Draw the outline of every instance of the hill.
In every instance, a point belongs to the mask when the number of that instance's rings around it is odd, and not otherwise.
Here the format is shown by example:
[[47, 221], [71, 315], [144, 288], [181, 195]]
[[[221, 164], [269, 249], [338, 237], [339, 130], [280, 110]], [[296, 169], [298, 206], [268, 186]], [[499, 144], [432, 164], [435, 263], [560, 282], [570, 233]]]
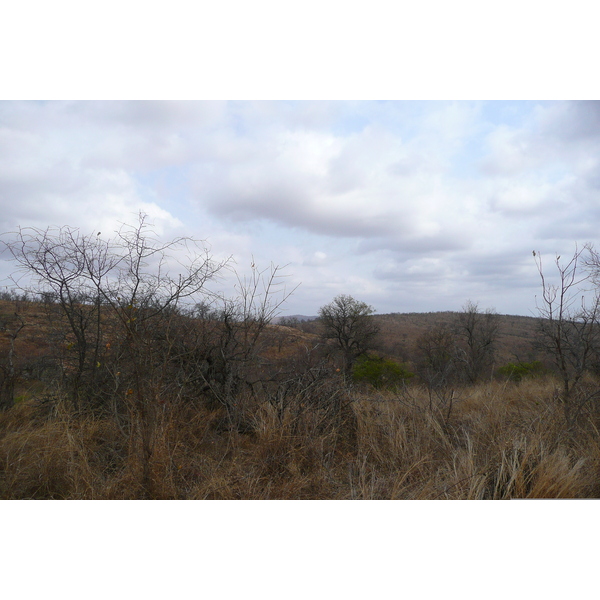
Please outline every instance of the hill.
[[[452, 327], [457, 321], [460, 313], [449, 311], [445, 312], [415, 313], [395, 313], [374, 316], [380, 326], [379, 343], [383, 351], [404, 361], [410, 360], [414, 353], [419, 336], [436, 327], [444, 326]], [[497, 364], [503, 364], [514, 360], [528, 361], [533, 360], [537, 353], [535, 345], [539, 323], [539, 318], [513, 315], [497, 315], [499, 329], [496, 346]]]
[[288, 315], [275, 317], [273, 320], [273, 324], [279, 324], [287, 322], [300, 322], [313, 321], [319, 318], [316, 316], [310, 316], [298, 314], [293, 315]]
[[[376, 350], [402, 362], [411, 362], [417, 353], [417, 344], [420, 337], [428, 331], [441, 326], [454, 327], [459, 318], [460, 312], [445, 311], [445, 312], [411, 313], [396, 313], [377, 315], [372, 317], [379, 325], [380, 332], [374, 344]], [[514, 315], [497, 315], [498, 333], [496, 344], [496, 364], [500, 365], [516, 361], [529, 361], [540, 359], [539, 351], [536, 347], [537, 334], [539, 326], [539, 318]], [[298, 322], [295, 326], [305, 332], [316, 335], [321, 331], [318, 320]]]

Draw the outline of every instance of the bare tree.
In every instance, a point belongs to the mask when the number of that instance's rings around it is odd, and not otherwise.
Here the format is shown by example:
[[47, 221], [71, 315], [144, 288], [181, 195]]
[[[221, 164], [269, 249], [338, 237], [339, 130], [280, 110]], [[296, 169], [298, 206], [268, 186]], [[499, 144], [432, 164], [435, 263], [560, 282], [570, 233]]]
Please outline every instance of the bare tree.
[[356, 358], [367, 351], [372, 340], [379, 333], [379, 328], [372, 318], [375, 311], [372, 307], [363, 302], [356, 300], [351, 296], [342, 294], [334, 298], [332, 302], [319, 309], [319, 318], [323, 328], [323, 337], [335, 340], [344, 357], [345, 373], [350, 372]]
[[[190, 238], [178, 238], [168, 243], [161, 243], [153, 236], [145, 215], [140, 214], [138, 225], [132, 226], [124, 225], [114, 238], [107, 240], [96, 234], [86, 235], [71, 227], [41, 229], [21, 227], [5, 244], [17, 266], [17, 271], [13, 280], [19, 288], [44, 298], [53, 314], [53, 326], [58, 327], [64, 320], [63, 339], [59, 340], [66, 359], [64, 377], [74, 403], [79, 406], [84, 399], [88, 401], [102, 392], [102, 384], [109, 374], [106, 369], [109, 355], [122, 357], [126, 347], [137, 348], [129, 354], [131, 359], [138, 358], [144, 334], [156, 329], [156, 322], [185, 303], [197, 302], [208, 295], [206, 283], [215, 278], [227, 266], [228, 261], [214, 262], [201, 243]], [[141, 382], [143, 378], [138, 371], [136, 378]], [[185, 264], [180, 260], [185, 251]], [[175, 275], [170, 274], [174, 268], [179, 272]]]
[[466, 376], [470, 382], [475, 382], [483, 376], [492, 368], [495, 354], [495, 346], [498, 336], [499, 326], [497, 313], [492, 309], [487, 309], [482, 314], [476, 303], [469, 301], [464, 305], [462, 312], [457, 315], [456, 330], [458, 336], [462, 341], [462, 346], [459, 356], [463, 364]]
[[556, 367], [562, 382], [562, 388], [559, 399], [563, 405], [565, 417], [568, 427], [572, 426], [583, 409], [596, 396], [595, 391], [591, 394], [581, 392], [580, 386], [583, 376], [597, 359], [600, 352], [600, 297], [598, 293], [597, 278], [600, 262], [592, 247], [588, 245], [589, 256], [586, 262], [583, 256], [583, 250], [576, 249], [572, 257], [565, 264], [558, 255], [555, 260], [557, 275], [556, 283], [550, 283], [544, 273], [541, 253], [533, 251], [533, 255], [541, 278], [542, 292], [541, 298], [535, 300], [540, 318], [539, 327], [543, 348], [549, 353]]
[[437, 409], [444, 414], [446, 421], [450, 418], [456, 396], [456, 388], [459, 381], [457, 364], [459, 364], [458, 348], [454, 334], [448, 325], [443, 324], [433, 327], [420, 336], [415, 344], [420, 356], [420, 374], [427, 386], [429, 398], [429, 411]]
[[260, 270], [253, 261], [251, 273], [248, 277], [237, 277], [236, 294], [232, 299], [220, 298], [216, 305], [208, 314], [212, 332], [209, 343], [204, 345], [205, 351], [203, 357], [206, 367], [201, 376], [207, 390], [226, 410], [232, 424], [237, 424], [240, 416], [237, 404], [238, 393], [244, 387], [252, 391], [254, 385], [261, 381], [262, 375], [261, 343], [265, 330], [278, 313], [281, 306], [297, 288], [286, 290], [283, 280], [282, 268], [272, 264], [269, 269]]

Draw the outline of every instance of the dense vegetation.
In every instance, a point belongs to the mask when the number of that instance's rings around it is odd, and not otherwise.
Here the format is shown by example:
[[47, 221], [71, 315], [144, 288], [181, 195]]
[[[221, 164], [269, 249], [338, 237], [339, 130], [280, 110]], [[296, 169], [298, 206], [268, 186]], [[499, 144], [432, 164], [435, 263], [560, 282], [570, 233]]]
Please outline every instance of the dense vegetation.
[[[528, 327], [469, 302], [460, 313], [374, 316], [372, 308], [348, 296], [339, 296], [321, 310], [319, 320], [276, 325], [271, 322], [288, 295], [278, 285], [279, 269], [253, 270], [251, 278], [238, 278], [237, 295], [230, 299], [210, 291], [210, 284], [230, 265], [191, 251], [192, 239], [161, 245], [152, 238], [142, 218], [138, 227], [124, 229], [111, 241], [69, 230], [21, 230], [7, 246], [24, 278], [0, 300], [0, 498], [333, 498], [491, 498], [599, 497], [600, 415], [595, 315], [546, 314], [543, 320], [528, 319]], [[188, 264], [172, 260], [185, 247]]]

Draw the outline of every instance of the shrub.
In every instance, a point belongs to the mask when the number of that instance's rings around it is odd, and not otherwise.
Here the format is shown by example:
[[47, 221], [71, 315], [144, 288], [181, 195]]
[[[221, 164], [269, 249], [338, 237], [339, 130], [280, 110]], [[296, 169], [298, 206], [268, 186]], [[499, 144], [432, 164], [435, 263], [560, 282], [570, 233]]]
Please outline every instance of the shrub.
[[525, 377], [533, 377], [538, 376], [546, 372], [546, 369], [540, 361], [534, 361], [529, 363], [525, 362], [510, 363], [498, 369], [498, 374], [514, 381], [520, 381]]
[[404, 382], [415, 375], [404, 366], [388, 359], [370, 355], [366, 355], [359, 358], [354, 365], [352, 371], [352, 375], [355, 382], [365, 382], [373, 385], [376, 389], [389, 388], [393, 389], [399, 386]]

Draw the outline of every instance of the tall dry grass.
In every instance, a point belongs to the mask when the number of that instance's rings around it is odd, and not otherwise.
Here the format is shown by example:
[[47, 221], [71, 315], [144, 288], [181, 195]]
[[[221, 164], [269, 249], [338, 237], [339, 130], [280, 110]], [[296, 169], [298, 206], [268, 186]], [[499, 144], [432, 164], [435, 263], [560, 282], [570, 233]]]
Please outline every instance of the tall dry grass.
[[0, 415], [0, 497], [6, 499], [388, 499], [499, 499], [522, 498], [587, 498], [600, 496], [600, 436], [594, 415], [585, 417], [576, 428], [566, 431], [562, 409], [554, 401], [552, 379], [517, 382], [490, 382], [459, 390], [452, 412], [430, 410], [427, 392], [415, 386], [401, 394], [334, 389], [333, 384], [319, 389], [311, 398], [303, 394], [289, 401], [284, 410], [268, 402], [246, 399], [240, 419], [245, 427], [233, 426], [225, 411], [189, 404], [165, 403], [152, 413], [152, 422], [144, 422], [133, 414], [119, 421], [111, 416], [76, 415], [64, 402], [42, 405], [30, 399]]

